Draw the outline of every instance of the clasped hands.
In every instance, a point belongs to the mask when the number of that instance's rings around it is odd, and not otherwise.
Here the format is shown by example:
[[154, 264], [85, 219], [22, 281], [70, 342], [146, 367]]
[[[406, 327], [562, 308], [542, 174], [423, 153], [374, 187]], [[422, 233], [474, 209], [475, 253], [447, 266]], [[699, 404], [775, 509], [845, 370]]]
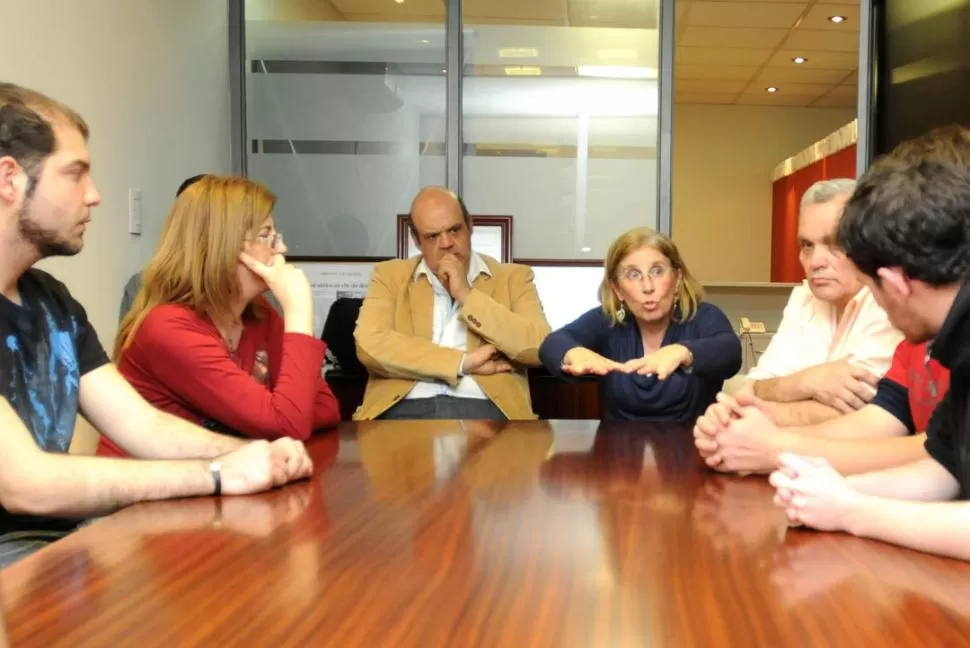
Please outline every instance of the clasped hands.
[[854, 515], [865, 496], [854, 489], [824, 458], [804, 457], [785, 451], [790, 433], [776, 425], [766, 404], [755, 396], [743, 392], [733, 397], [723, 393], [718, 395], [717, 400], [697, 422], [694, 428], [695, 445], [708, 466], [721, 472], [771, 472], [769, 482], [776, 490], [774, 504], [784, 509], [790, 524], [810, 526], [822, 530], [849, 530]]
[[660, 380], [665, 380], [679, 368], [688, 364], [691, 360], [691, 352], [685, 346], [678, 344], [671, 344], [641, 358], [632, 359], [622, 363], [606, 358], [584, 347], [574, 347], [564, 355], [562, 367], [563, 372], [575, 376], [593, 375], [602, 376], [615, 372], [648, 376], [655, 376]]

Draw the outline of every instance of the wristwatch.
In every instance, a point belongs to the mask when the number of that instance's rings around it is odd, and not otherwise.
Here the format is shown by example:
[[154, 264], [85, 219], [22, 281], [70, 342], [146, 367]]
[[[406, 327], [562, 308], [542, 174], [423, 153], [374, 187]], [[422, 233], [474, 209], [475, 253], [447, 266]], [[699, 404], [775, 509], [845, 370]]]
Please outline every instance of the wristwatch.
[[211, 462], [208, 467], [214, 483], [214, 488], [213, 495], [218, 496], [222, 494], [221, 471], [221, 463], [217, 462]]

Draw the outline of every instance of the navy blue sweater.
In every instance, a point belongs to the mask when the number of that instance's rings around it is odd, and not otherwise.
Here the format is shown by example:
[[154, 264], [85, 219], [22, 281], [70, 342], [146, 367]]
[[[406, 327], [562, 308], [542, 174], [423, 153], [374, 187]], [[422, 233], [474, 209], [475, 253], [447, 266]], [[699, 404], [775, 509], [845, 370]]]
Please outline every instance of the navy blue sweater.
[[[685, 322], [670, 321], [661, 345], [682, 344], [693, 353], [693, 366], [688, 370], [680, 369], [663, 381], [653, 377], [613, 372], [601, 378], [600, 392], [605, 411], [604, 420], [650, 420], [691, 421], [703, 412], [714, 400], [724, 381], [739, 372], [742, 362], [741, 342], [724, 313], [714, 305], [701, 303], [694, 317]], [[542, 344], [539, 353], [544, 366], [554, 375], [568, 379], [573, 378], [561, 370], [564, 356], [572, 348], [581, 346], [619, 363], [645, 356], [641, 332], [632, 317], [612, 328], [601, 308], [589, 311], [573, 322], [550, 334]]]

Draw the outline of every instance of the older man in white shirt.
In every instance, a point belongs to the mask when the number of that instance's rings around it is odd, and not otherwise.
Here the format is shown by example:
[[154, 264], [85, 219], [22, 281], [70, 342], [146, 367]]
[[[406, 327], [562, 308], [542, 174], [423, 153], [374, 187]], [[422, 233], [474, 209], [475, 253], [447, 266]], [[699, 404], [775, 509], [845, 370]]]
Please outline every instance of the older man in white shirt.
[[[750, 373], [743, 389], [764, 400], [777, 425], [799, 425], [820, 422], [859, 409], [872, 399], [878, 381], [890, 366], [894, 351], [903, 336], [889, 322], [886, 314], [875, 302], [869, 290], [862, 285], [854, 268], [834, 243], [834, 235], [844, 206], [855, 187], [855, 180], [837, 179], [818, 182], [807, 190], [801, 202], [798, 232], [800, 258], [807, 280], [793, 290], [778, 330], [758, 364]], [[718, 407], [715, 403], [705, 416], [717, 415]]]

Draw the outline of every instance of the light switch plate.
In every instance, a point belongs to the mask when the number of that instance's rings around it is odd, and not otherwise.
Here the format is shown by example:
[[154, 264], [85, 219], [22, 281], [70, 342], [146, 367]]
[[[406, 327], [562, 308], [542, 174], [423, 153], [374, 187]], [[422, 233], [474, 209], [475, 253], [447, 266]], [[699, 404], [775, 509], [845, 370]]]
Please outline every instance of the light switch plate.
[[143, 220], [142, 193], [140, 189], [133, 188], [129, 190], [129, 234], [142, 235]]

